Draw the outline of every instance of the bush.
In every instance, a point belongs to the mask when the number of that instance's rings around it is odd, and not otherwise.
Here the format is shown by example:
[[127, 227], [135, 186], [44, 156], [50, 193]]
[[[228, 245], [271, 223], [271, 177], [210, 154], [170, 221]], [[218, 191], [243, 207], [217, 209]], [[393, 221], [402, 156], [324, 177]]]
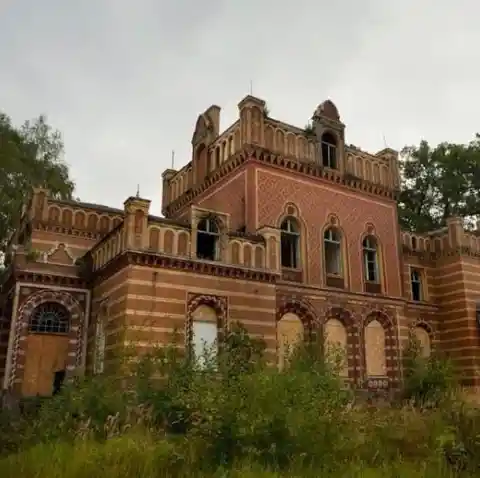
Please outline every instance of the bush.
[[[28, 417], [20, 415], [9, 421], [6, 412], [0, 419], [7, 432], [0, 436], [0, 450], [7, 444], [9, 456], [0, 462], [0, 476], [77, 476], [95, 477], [100, 473], [121, 476], [231, 476], [450, 476], [444, 468], [466, 469], [478, 466], [480, 417], [478, 410], [446, 397], [444, 391], [450, 387], [449, 375], [435, 372], [435, 367], [412, 361], [412, 374], [408, 376], [407, 396], [415, 399], [415, 406], [374, 410], [356, 405], [353, 392], [346, 389], [338, 374], [342, 367], [342, 359], [335, 350], [324, 353], [324, 344], [318, 341], [293, 348], [283, 371], [267, 365], [264, 354], [265, 344], [248, 336], [244, 328], [238, 325], [227, 332], [217, 358], [206, 352], [200, 364], [173, 347], [157, 348], [124, 368], [124, 375], [104, 375], [86, 378], [66, 386], [61, 393], [29, 412]], [[425, 408], [417, 405], [435, 403], [436, 407]]]
[[450, 361], [436, 354], [425, 357], [420, 343], [412, 336], [404, 352], [404, 370], [405, 368], [404, 398], [410, 400], [414, 403], [421, 406], [438, 406], [444, 397], [456, 387], [456, 382], [453, 367]]

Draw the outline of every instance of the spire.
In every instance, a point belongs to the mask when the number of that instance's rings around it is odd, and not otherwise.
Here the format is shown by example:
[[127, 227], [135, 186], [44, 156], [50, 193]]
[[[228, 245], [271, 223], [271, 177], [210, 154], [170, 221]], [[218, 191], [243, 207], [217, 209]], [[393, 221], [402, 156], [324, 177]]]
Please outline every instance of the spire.
[[136, 197], [139, 198], [140, 198], [140, 188], [139, 184], [137, 184], [137, 188]]

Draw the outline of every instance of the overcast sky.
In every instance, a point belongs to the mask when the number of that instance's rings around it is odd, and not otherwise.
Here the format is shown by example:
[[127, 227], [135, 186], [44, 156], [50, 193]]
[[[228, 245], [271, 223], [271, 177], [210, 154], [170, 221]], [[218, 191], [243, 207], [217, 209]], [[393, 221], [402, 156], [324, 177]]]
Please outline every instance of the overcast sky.
[[266, 100], [272, 116], [303, 128], [319, 103], [328, 98], [334, 101], [346, 126], [346, 141], [374, 152], [384, 147], [383, 135], [390, 147], [399, 148], [424, 138], [430, 141], [468, 141], [480, 127], [480, 2], [476, 0], [219, 0], [79, 0], [0, 0], [0, 106], [17, 124], [44, 112], [51, 124], [63, 133], [67, 157], [80, 199], [120, 207], [125, 198], [134, 193], [139, 182], [142, 196], [152, 199], [153, 213], [160, 213], [161, 172], [171, 164], [171, 150], [175, 149], [177, 167], [190, 160], [192, 134], [198, 114], [214, 103], [222, 107], [222, 128], [237, 118], [237, 104], [249, 91], [252, 79], [254, 95]]

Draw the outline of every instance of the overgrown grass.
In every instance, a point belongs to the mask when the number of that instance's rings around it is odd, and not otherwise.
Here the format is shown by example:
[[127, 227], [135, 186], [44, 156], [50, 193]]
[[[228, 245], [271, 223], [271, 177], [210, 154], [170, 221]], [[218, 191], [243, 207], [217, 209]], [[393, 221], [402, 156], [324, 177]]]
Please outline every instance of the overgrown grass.
[[450, 368], [428, 365], [428, 360], [410, 356], [408, 377], [413, 377], [405, 391], [411, 401], [406, 405], [377, 408], [358, 403], [353, 392], [345, 389], [337, 374], [342, 361], [315, 343], [295, 349], [286, 368], [280, 371], [265, 364], [262, 344], [249, 338], [243, 329], [237, 328], [225, 336], [218, 359], [204, 358], [204, 366], [200, 368], [178, 353], [176, 348], [159, 349], [132, 365], [127, 376], [105, 375], [85, 379], [67, 386], [61, 394], [24, 413], [4, 412], [0, 417], [0, 450], [5, 455], [0, 460], [0, 476], [30, 478], [115, 476], [122, 477], [210, 476], [275, 477], [432, 477], [474, 476], [480, 464], [480, 412], [454, 396]]

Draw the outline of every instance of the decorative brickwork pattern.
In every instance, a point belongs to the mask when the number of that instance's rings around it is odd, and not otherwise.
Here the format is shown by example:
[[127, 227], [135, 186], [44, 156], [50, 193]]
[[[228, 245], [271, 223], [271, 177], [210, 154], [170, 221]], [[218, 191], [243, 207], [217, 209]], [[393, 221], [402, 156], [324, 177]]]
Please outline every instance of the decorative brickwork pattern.
[[287, 203], [295, 203], [307, 227], [307, 265], [310, 269], [308, 276], [312, 284], [322, 284], [323, 278], [321, 267], [322, 241], [322, 229], [328, 221], [329, 215], [334, 214], [342, 223], [346, 236], [351, 276], [351, 286], [354, 291], [363, 292], [361, 237], [366, 228], [366, 223], [374, 224], [381, 246], [388, 295], [401, 296], [400, 273], [398, 250], [395, 240], [398, 227], [395, 204], [386, 202], [383, 204], [374, 198], [362, 197], [359, 193], [343, 191], [336, 192], [331, 185], [327, 186], [298, 178], [289, 177], [285, 174], [269, 172], [259, 169], [257, 173], [258, 209], [258, 225], [277, 226]]
[[75, 298], [69, 293], [65, 291], [59, 291], [43, 290], [34, 293], [28, 296], [19, 309], [15, 332], [14, 345], [12, 353], [12, 363], [8, 383], [10, 389], [14, 388], [20, 390], [23, 380], [25, 360], [25, 353], [24, 346], [28, 332], [28, 328], [31, 315], [37, 306], [45, 302], [56, 302], [64, 306], [69, 312], [70, 316], [69, 345], [67, 363], [67, 373], [71, 374], [80, 365], [82, 360], [83, 342], [83, 333], [85, 312]]

